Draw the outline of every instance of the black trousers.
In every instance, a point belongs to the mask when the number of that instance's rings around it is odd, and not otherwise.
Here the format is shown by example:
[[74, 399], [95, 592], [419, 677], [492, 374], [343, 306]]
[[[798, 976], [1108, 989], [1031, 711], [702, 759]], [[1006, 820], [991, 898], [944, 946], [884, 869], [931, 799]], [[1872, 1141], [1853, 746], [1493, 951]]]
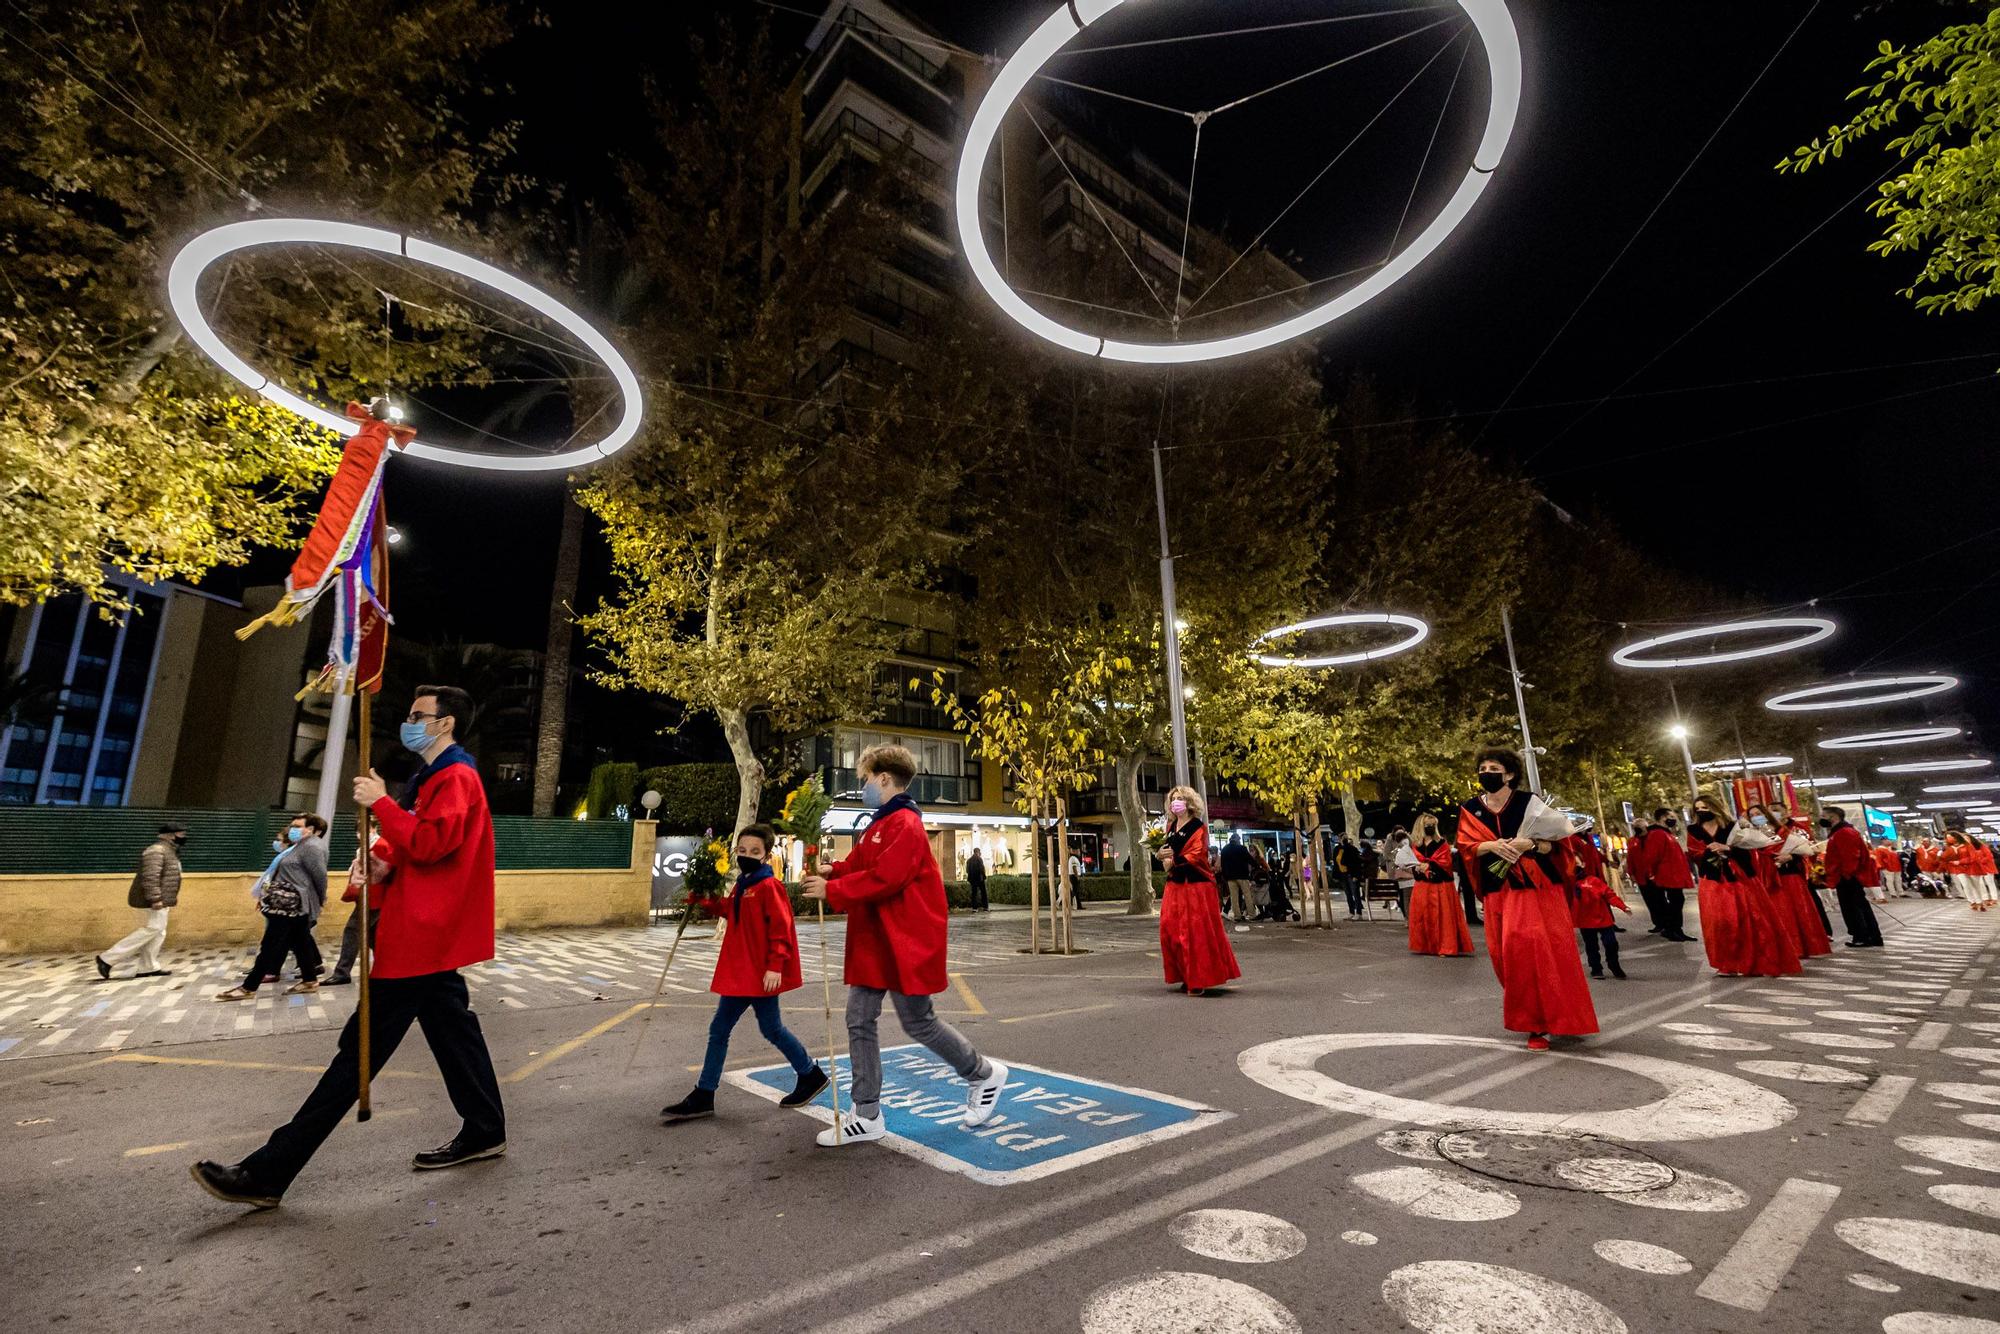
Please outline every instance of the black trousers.
[[1843, 922], [1849, 937], [1849, 943], [1856, 946], [1881, 946], [1883, 941], [1875, 914], [1859, 881], [1850, 879], [1839, 883], [1837, 896]]
[[1643, 883], [1640, 887], [1640, 893], [1652, 927], [1654, 931], [1665, 933], [1663, 891], [1653, 885]]
[[986, 911], [989, 907], [987, 890], [985, 881], [981, 879], [969, 883], [969, 903], [972, 910]]
[[323, 959], [313, 934], [314, 921], [310, 918], [266, 914], [264, 932], [255, 962], [242, 984], [243, 989], [253, 991], [258, 989], [264, 977], [280, 975], [287, 953], [297, 956], [302, 980], [315, 980], [323, 970]]
[[[358, 903], [351, 911], [348, 920], [343, 929], [340, 954], [332, 971], [333, 976], [344, 978], [349, 977], [358, 957], [361, 935], [361, 913]], [[367, 932], [368, 946], [372, 950], [375, 940], [381, 908], [371, 908], [368, 913]]]
[[[470, 1008], [466, 984], [456, 970], [413, 977], [371, 981], [371, 1075], [387, 1063], [413, 1022], [419, 1025], [442, 1075], [453, 1107], [464, 1121], [461, 1137], [481, 1147], [505, 1141], [504, 1112], [494, 1070], [478, 1019]], [[343, 1028], [334, 1060], [294, 1116], [241, 1164], [253, 1180], [279, 1194], [286, 1189], [357, 1101], [359, 1074], [359, 1019], [356, 1013]]]
[[1603, 958], [1615, 971], [1619, 966], [1619, 954], [1614, 927], [1598, 928], [1580, 928], [1579, 933], [1582, 937], [1586, 958], [1592, 973], [1601, 972], [1600, 944]]
[[1659, 896], [1662, 934], [1670, 939], [1678, 938], [1684, 935], [1685, 890], [1673, 888], [1655, 887], [1655, 891]]

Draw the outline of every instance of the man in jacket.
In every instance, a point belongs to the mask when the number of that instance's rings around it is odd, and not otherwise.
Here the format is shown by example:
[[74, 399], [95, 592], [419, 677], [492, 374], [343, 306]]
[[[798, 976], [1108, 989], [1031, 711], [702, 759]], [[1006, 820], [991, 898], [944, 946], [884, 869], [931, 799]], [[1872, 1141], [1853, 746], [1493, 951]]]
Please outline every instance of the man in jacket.
[[1221, 877], [1227, 893], [1231, 914], [1236, 924], [1244, 923], [1250, 915], [1249, 907], [1253, 889], [1249, 851], [1242, 843], [1238, 835], [1233, 834], [1220, 852], [1220, 865]]
[[146, 914], [144, 923], [94, 960], [100, 979], [112, 979], [114, 972], [129, 962], [136, 963], [136, 970], [125, 977], [151, 977], [171, 975], [161, 967], [161, 951], [165, 940], [170, 910], [177, 904], [182, 872], [178, 852], [187, 839], [184, 826], [174, 823], [161, 824], [157, 839], [142, 852], [140, 865], [128, 891], [128, 905]]
[[987, 889], [987, 871], [981, 851], [975, 847], [971, 852], [966, 865], [966, 875], [970, 898], [969, 907], [975, 911], [989, 911]]
[[[474, 717], [471, 698], [457, 687], [420, 685], [401, 731], [402, 744], [423, 761], [400, 801], [387, 797], [384, 782], [372, 771], [354, 779], [353, 799], [372, 813], [396, 863], [395, 888], [384, 903], [371, 968], [370, 1073], [384, 1065], [414, 1022], [420, 1025], [464, 1127], [447, 1145], [414, 1155], [414, 1170], [447, 1168], [505, 1153], [504, 1113], [491, 1059], [459, 969], [494, 957], [494, 839], [484, 789], [472, 757], [455, 742]], [[197, 1182], [218, 1198], [259, 1208], [276, 1207], [283, 1193], [359, 1096], [359, 1014], [344, 1027], [334, 1060], [292, 1120], [274, 1132], [267, 1143], [236, 1166], [200, 1161], [190, 1169]]]
[[1873, 878], [1874, 866], [1865, 840], [1858, 830], [1846, 822], [1844, 809], [1827, 805], [1822, 812], [1831, 822], [1827, 837], [1823, 859], [1826, 881], [1835, 887], [1840, 910], [1849, 938], [1849, 948], [1881, 947], [1883, 943], [1879, 927], [1866, 893], [1865, 881]]
[[1632, 821], [1632, 832], [1626, 846], [1624, 873], [1637, 887], [1651, 923], [1648, 934], [1663, 934], [1663, 903], [1658, 888], [1651, 883], [1646, 864], [1645, 836], [1651, 826], [1645, 816], [1635, 814]]
[[1692, 869], [1684, 847], [1678, 836], [1678, 818], [1668, 808], [1658, 808], [1643, 841], [1640, 857], [1644, 871], [1661, 904], [1661, 934], [1665, 940], [1687, 942], [1697, 939], [1686, 934], [1683, 927], [1686, 892], [1694, 887]]

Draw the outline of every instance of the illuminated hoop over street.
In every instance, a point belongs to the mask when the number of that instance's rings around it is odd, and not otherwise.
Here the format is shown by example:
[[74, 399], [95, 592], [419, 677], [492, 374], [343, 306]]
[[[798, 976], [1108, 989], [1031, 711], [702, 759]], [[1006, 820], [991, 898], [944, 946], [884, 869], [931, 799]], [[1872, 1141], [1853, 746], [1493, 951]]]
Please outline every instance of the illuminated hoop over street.
[[1949, 739], [1960, 734], [1961, 729], [1947, 726], [1927, 726], [1848, 735], [1826, 739], [1817, 743], [1819, 748], [1832, 750], [1851, 749], [1868, 749], [1926, 743], [1932, 741]]
[[1733, 758], [1694, 765], [1698, 771], [1742, 773], [1785, 768], [1795, 762], [1793, 756], [1752, 756], [1743, 758]]
[[1522, 61], [1518, 35], [1504, 0], [1457, 0], [1477, 31], [1487, 54], [1493, 92], [1487, 122], [1470, 169], [1443, 210], [1410, 244], [1365, 281], [1318, 306], [1263, 329], [1209, 341], [1189, 343], [1139, 343], [1114, 340], [1069, 327], [1035, 309], [1008, 284], [987, 250], [981, 212], [981, 179], [1004, 116], [1045, 63], [1087, 26], [1124, 4], [1127, 0], [1070, 0], [1044, 20], [999, 71], [969, 124], [955, 185], [955, 211], [960, 243], [977, 282], [1004, 313], [1033, 333], [1053, 343], [1087, 355], [1140, 363], [1187, 363], [1229, 357], [1269, 347], [1320, 328], [1360, 308], [1411, 272], [1459, 226], [1487, 187], [1513, 133], [1521, 97]]
[[1991, 759], [1949, 759], [1881, 765], [1877, 765], [1877, 771], [1883, 773], [1927, 773], [1963, 771], [1991, 767]]
[[1948, 794], [2000, 790], [2000, 780], [1981, 780], [1981, 781], [1928, 785], [1922, 788], [1924, 794]]
[[[1734, 622], [1670, 633], [1626, 645], [1613, 652], [1612, 659], [1617, 665], [1642, 669], [1666, 669], [1713, 665], [1788, 652], [1822, 641], [1835, 633], [1837, 628], [1833, 621], [1818, 617], [1787, 617]], [[1636, 655], [1659, 647], [1692, 641], [1706, 641], [1719, 635], [1753, 633], [1767, 630], [1798, 630], [1804, 632], [1796, 637], [1771, 644], [1730, 652], [1710, 652], [1701, 656], [1658, 659], [1640, 659]]]
[[1380, 648], [1355, 653], [1308, 658], [1252, 654], [1254, 660], [1263, 666], [1278, 668], [1291, 667], [1313, 669], [1348, 665], [1385, 658], [1414, 649], [1428, 638], [1431, 627], [1422, 619], [1407, 615], [1387, 613], [1346, 613], [1317, 617], [1268, 631], [1253, 641], [1252, 648], [1306, 631], [1349, 625], [1388, 625], [1404, 627], [1411, 632], [1408, 637]]
[[[1765, 700], [1763, 706], [1774, 711], [1817, 711], [1871, 706], [1914, 699], [1951, 690], [1959, 684], [1958, 678], [1946, 675], [1912, 675], [1868, 678], [1828, 683], [1778, 694]], [[1824, 697], [1861, 690], [1878, 690], [1885, 693], [1854, 699], [1828, 699]]]
[[245, 221], [221, 226], [194, 238], [175, 257], [168, 275], [168, 296], [173, 309], [190, 339], [225, 372], [268, 400], [344, 437], [360, 426], [339, 412], [303, 399], [246, 363], [220, 339], [198, 306], [197, 287], [202, 274], [221, 257], [255, 246], [293, 244], [333, 245], [402, 257], [443, 269], [507, 295], [554, 321], [601, 359], [618, 387], [624, 413], [603, 440], [547, 456], [498, 456], [413, 441], [400, 453], [441, 463], [503, 471], [557, 471], [597, 462], [624, 447], [637, 434], [643, 409], [640, 386], [628, 363], [611, 342], [566, 305], [518, 278], [488, 264], [421, 239], [378, 228], [315, 219], [283, 218]]
[[[1861, 791], [1863, 792], [1839, 793], [1831, 794], [1834, 804], [1844, 801], [1869, 801], [1892, 798], [1898, 795], [1890, 791]], [[1886, 809], [1881, 806], [1876, 809]]]
[[1978, 809], [1985, 813], [1983, 809], [1996, 805], [1990, 798], [1977, 800], [1965, 799], [1927, 802], [1916, 802], [1916, 809], [1920, 811], [1933, 810], [1971, 810]]

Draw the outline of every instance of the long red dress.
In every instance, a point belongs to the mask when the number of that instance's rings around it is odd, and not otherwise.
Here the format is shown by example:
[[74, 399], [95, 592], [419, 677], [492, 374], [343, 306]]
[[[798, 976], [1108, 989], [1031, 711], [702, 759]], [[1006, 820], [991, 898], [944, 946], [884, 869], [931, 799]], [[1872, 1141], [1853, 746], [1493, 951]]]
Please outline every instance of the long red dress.
[[1807, 957], [1807, 951], [1789, 902], [1785, 898], [1779, 881], [1775, 846], [1754, 851], [1754, 859], [1758, 877], [1761, 882], [1778, 928], [1779, 939], [1794, 958], [1802, 959]]
[[1772, 893], [1759, 874], [1754, 854], [1723, 847], [1730, 827], [1725, 825], [1712, 845], [1699, 832], [1689, 832], [1700, 862], [1698, 904], [1705, 950], [1711, 967], [1723, 975], [1778, 976], [1803, 972], [1797, 948], [1787, 941]]
[[1599, 1030], [1576, 942], [1564, 884], [1573, 872], [1568, 857], [1562, 853], [1525, 855], [1497, 881], [1483, 864], [1492, 857], [1478, 854], [1478, 844], [1517, 836], [1531, 798], [1516, 791], [1497, 814], [1476, 797], [1461, 806], [1454, 835], [1461, 861], [1483, 902], [1487, 950], [1503, 992], [1503, 1023], [1507, 1030], [1532, 1034], [1585, 1035]]
[[1175, 854], [1168, 870], [1159, 919], [1161, 954], [1166, 983], [1185, 984], [1190, 993], [1217, 987], [1241, 975], [1222, 917], [1214, 875], [1209, 858], [1207, 830], [1200, 820], [1192, 820], [1167, 834], [1167, 847]]
[[1411, 892], [1408, 932], [1409, 948], [1412, 953], [1449, 957], [1473, 954], [1473, 947], [1462, 904], [1454, 885], [1451, 869], [1452, 845], [1441, 840], [1428, 848], [1412, 847], [1417, 860], [1416, 879]]
[[1803, 857], [1796, 854], [1775, 860], [1780, 912], [1789, 912], [1800, 939], [1804, 958], [1832, 954], [1832, 945], [1828, 932], [1815, 906], [1815, 898], [1806, 877]]

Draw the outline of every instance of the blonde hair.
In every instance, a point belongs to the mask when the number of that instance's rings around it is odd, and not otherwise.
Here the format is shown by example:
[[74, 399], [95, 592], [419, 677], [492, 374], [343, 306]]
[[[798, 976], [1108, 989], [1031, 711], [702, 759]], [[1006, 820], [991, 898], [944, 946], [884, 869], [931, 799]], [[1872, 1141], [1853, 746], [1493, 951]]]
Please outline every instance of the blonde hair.
[[1178, 798], [1187, 802], [1188, 813], [1205, 822], [1207, 818], [1206, 803], [1200, 793], [1185, 785], [1177, 785], [1169, 790], [1164, 799], [1171, 815], [1171, 803]]
[[916, 758], [908, 748], [898, 744], [888, 743], [868, 747], [859, 756], [856, 765], [857, 773], [864, 778], [875, 775], [885, 775], [896, 780], [900, 787], [908, 789], [919, 770]]
[[1440, 827], [1437, 815], [1425, 812], [1416, 819], [1412, 839], [1419, 844], [1441, 838]]

